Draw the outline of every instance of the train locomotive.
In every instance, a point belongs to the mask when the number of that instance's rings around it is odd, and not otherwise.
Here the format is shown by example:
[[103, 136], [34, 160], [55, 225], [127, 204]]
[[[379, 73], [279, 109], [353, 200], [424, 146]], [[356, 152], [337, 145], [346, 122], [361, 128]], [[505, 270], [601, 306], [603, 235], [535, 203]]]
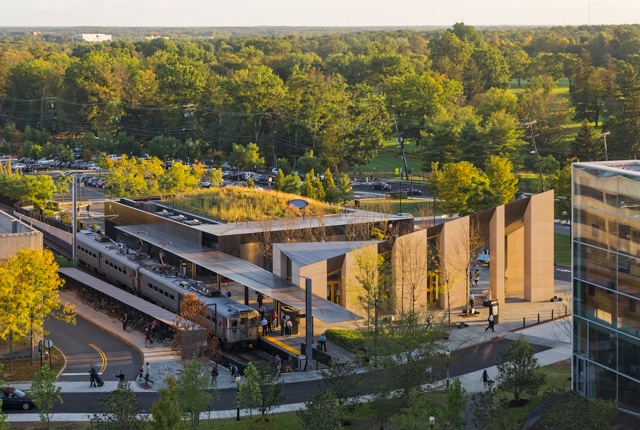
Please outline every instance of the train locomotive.
[[179, 313], [181, 303], [185, 294], [193, 294], [206, 305], [207, 313], [206, 318], [215, 328], [215, 334], [225, 348], [241, 349], [253, 346], [257, 343], [259, 323], [259, 315], [256, 310], [221, 294], [218, 289], [208, 287], [202, 282], [182, 276], [178, 272], [167, 270], [167, 265], [140, 259], [138, 253], [134, 252], [121, 243], [117, 243], [104, 235], [85, 230], [76, 234], [76, 255], [82, 263], [126, 290], [174, 313]]

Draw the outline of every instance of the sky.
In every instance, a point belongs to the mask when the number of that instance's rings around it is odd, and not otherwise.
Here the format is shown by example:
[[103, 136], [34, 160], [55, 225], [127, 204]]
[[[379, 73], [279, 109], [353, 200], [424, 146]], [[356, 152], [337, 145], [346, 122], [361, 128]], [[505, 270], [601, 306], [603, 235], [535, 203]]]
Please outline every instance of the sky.
[[458, 21], [472, 26], [495, 25], [507, 25], [512, 26], [539, 25], [631, 24], [640, 23], [640, 0], [377, 0], [2, 0], [0, 11], [0, 27], [81, 26], [156, 27], [183, 27], [202, 26], [209, 27], [300, 26], [346, 27], [351, 26], [416, 26], [429, 25], [449, 27]]

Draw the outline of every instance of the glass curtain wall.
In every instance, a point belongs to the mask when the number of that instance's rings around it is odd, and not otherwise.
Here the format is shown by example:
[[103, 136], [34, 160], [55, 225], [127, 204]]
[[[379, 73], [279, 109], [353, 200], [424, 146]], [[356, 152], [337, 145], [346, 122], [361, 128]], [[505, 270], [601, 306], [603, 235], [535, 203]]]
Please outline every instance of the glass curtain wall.
[[573, 386], [575, 390], [588, 398], [617, 399], [621, 408], [640, 413], [640, 265], [640, 162], [576, 163], [573, 170], [573, 289], [574, 310], [573, 341]]

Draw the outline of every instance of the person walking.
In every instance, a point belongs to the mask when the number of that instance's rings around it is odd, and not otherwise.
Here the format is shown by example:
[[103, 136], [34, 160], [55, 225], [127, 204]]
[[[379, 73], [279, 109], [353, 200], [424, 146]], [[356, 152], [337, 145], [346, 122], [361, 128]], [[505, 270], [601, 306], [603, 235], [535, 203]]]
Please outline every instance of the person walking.
[[263, 295], [261, 292], [257, 291], [256, 293], [257, 299], [257, 303], [259, 308], [262, 308], [263, 304]]
[[138, 379], [141, 383], [144, 378], [144, 366], [145, 365], [141, 364], [139, 370], [139, 374], [137, 380], [138, 382]]
[[287, 319], [286, 324], [286, 334], [287, 336], [291, 336], [292, 334], [292, 321], [289, 319]]
[[213, 362], [213, 364], [211, 372], [212, 381], [212, 385], [216, 385], [217, 383], [217, 378], [219, 374], [217, 362]]
[[236, 366], [232, 363], [229, 366], [231, 381], [231, 382], [235, 382], [237, 377], [238, 370]]
[[88, 215], [90, 215], [90, 204], [87, 204], [86, 209]]
[[150, 348], [151, 338], [151, 331], [149, 327], [148, 326], [145, 330], [144, 337], [145, 335], [145, 346], [146, 348]]
[[126, 331], [127, 329], [127, 325], [129, 320], [128, 318], [128, 314], [125, 312], [123, 316], [122, 322], [123, 326], [123, 331]]
[[280, 356], [278, 355], [276, 355], [276, 364], [277, 376], [280, 376], [281, 374], [282, 360]]
[[486, 391], [488, 388], [488, 380], [489, 380], [487, 371], [486, 368], [483, 372], [482, 377], [483, 378], [481, 378], [483, 382], [484, 388]]
[[474, 309], [475, 299], [473, 294], [472, 292], [469, 296], [470, 312], [472, 314], [476, 313], [475, 312]]
[[326, 352], [327, 351], [326, 346], [326, 336], [324, 332], [319, 336], [319, 350], [322, 351]]
[[118, 379], [118, 385], [120, 386], [124, 384], [125, 380], [125, 376], [122, 371], [121, 369], [119, 372], [119, 373], [113, 375]]
[[267, 334], [268, 326], [267, 328], [268, 322], [266, 318], [267, 317], [263, 317], [261, 321], [262, 330], [262, 334], [263, 336], [267, 336]]
[[490, 314], [488, 318], [488, 325], [485, 329], [485, 331], [488, 331], [490, 328], [492, 332], [495, 332], [494, 327], [494, 321], [493, 314]]
[[266, 308], [262, 303], [259, 308], [259, 310], [261, 318], [265, 318], [266, 314]]
[[478, 283], [480, 278], [480, 273], [479, 268], [476, 268], [474, 276], [475, 286], [478, 287]]
[[152, 385], [154, 382], [155, 381], [150, 380], [150, 367], [149, 362], [146, 362], [144, 369], [144, 375], [145, 383], [148, 387], [149, 383], [149, 381]]

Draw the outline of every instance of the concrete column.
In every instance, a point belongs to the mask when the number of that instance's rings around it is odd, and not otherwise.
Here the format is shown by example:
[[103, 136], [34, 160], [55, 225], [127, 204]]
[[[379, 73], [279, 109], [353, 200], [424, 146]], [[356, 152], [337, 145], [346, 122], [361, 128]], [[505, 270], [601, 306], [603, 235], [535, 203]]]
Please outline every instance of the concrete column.
[[492, 300], [497, 300], [502, 305], [505, 300], [505, 271], [506, 267], [505, 226], [505, 206], [503, 205], [495, 208], [490, 221], [489, 247], [490, 253], [490, 287]]
[[554, 289], [554, 194], [552, 190], [547, 192], [532, 196], [525, 212], [524, 254], [524, 297], [526, 301], [541, 301], [548, 300], [553, 297]]

